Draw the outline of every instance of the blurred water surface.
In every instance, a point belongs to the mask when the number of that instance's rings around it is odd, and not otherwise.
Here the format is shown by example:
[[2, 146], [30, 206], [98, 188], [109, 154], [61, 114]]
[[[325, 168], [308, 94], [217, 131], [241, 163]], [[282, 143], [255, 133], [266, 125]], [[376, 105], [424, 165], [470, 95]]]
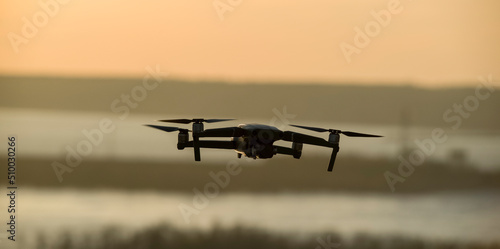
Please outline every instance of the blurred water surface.
[[[76, 148], [77, 143], [87, 139], [81, 131], [86, 130], [90, 131], [99, 127], [98, 122], [105, 118], [110, 119], [116, 128], [113, 132], [104, 135], [102, 143], [94, 147], [92, 153], [87, 158], [120, 160], [139, 159], [143, 160], [162, 161], [167, 159], [192, 160], [191, 150], [178, 151], [176, 147], [177, 139], [177, 133], [165, 133], [142, 125], [145, 124], [155, 124], [175, 126], [175, 124], [158, 123], [154, 120], [180, 117], [165, 115], [135, 115], [131, 113], [125, 120], [120, 120], [118, 115], [112, 113], [71, 112], [5, 108], [0, 108], [0, 136], [5, 137], [11, 135], [18, 134], [18, 147], [24, 157], [59, 158], [63, 160], [67, 152], [66, 147]], [[397, 126], [364, 124], [330, 123], [312, 123], [302, 120], [298, 117], [288, 122], [299, 124], [385, 135], [384, 138], [354, 138], [342, 137], [341, 153], [367, 157], [378, 157], [395, 158], [401, 154], [403, 143], [407, 144], [410, 149], [418, 148], [413, 141], [429, 139], [434, 128], [443, 128], [448, 138], [445, 143], [437, 144], [434, 152], [426, 159], [441, 161], [449, 160], [454, 155], [459, 155], [459, 159], [485, 170], [500, 169], [500, 132], [475, 130], [461, 130], [451, 131], [443, 121], [443, 127], [416, 127], [402, 128]], [[258, 123], [276, 126], [281, 129], [291, 130], [327, 138], [326, 134], [316, 133], [288, 126], [270, 116], [269, 120], [237, 120], [228, 122], [206, 125], [205, 129], [221, 127], [235, 126], [241, 123]], [[220, 162], [220, 158], [234, 158], [234, 152], [225, 150], [211, 150], [203, 155], [203, 159], [209, 161]], [[315, 153], [326, 154], [330, 153], [328, 148], [315, 147], [305, 145], [304, 150], [304, 155], [310, 155]], [[278, 144], [290, 146], [290, 143], [277, 142]]]
[[108, 226], [116, 226], [126, 230], [133, 231], [164, 222], [182, 229], [208, 229], [216, 224], [226, 227], [241, 225], [265, 229], [269, 231], [305, 234], [328, 232], [337, 232], [348, 237], [360, 232], [365, 232], [377, 235], [392, 235], [396, 234], [414, 238], [437, 240], [492, 242], [500, 239], [500, 195], [494, 192], [444, 193], [423, 195], [371, 194], [294, 194], [290, 193], [272, 194], [222, 194], [210, 200], [206, 208], [200, 210], [199, 214], [190, 216], [190, 224], [186, 223], [179, 209], [180, 203], [193, 207], [193, 194], [182, 194], [145, 191], [128, 192], [122, 191], [45, 190], [29, 189], [19, 189], [18, 235], [25, 245], [33, 244], [37, 233], [42, 232], [53, 240], [64, 230], [72, 234], [97, 233]]

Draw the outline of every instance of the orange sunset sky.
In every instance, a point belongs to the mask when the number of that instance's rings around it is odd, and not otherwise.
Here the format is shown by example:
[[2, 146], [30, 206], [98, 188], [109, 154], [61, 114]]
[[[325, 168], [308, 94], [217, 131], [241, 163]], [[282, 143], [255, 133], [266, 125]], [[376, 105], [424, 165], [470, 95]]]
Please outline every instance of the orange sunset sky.
[[[448, 86], [466, 84], [477, 84], [477, 77], [492, 74], [494, 79], [500, 78], [500, 0], [404, 0], [398, 1], [390, 0], [320, 0], [316, 1], [262, 0], [219, 0], [233, 9], [219, 16], [211, 0], [120, 1], [66, 0], [59, 3], [55, 0], [29, 1], [16, 1], [0, 0], [0, 74], [15, 75], [109, 76], [143, 76], [146, 66], [158, 64], [173, 77], [189, 79], [209, 79], [235, 81], [278, 81], [335, 83], [343, 81], [367, 83], [406, 84], [410, 83], [423, 86]], [[368, 23], [376, 21], [371, 12], [386, 11], [392, 3], [395, 7], [399, 2], [399, 13], [391, 14], [387, 26], [380, 25], [380, 30], [358, 54], [352, 54], [349, 64], [340, 47], [343, 42], [354, 45], [355, 26], [363, 30]], [[26, 20], [38, 23], [37, 32], [29, 37], [22, 35]], [[23, 43], [13, 44], [13, 36], [24, 38]], [[48, 13], [40, 3], [51, 3]]]

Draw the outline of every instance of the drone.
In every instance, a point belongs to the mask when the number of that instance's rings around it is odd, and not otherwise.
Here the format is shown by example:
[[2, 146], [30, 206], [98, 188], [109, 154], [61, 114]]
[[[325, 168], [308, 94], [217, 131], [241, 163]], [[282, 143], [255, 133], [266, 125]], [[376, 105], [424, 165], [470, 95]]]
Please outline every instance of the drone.
[[[328, 141], [322, 138], [291, 131], [282, 131], [275, 127], [267, 125], [257, 124], [241, 124], [235, 127], [230, 127], [210, 129], [204, 129], [204, 123], [212, 123], [235, 120], [236, 119], [209, 119], [198, 118], [194, 119], [173, 119], [159, 120], [157, 121], [184, 124], [188, 124], [192, 123], [192, 130], [176, 127], [153, 125], [145, 125], [166, 132], [173, 132], [178, 131], [178, 140], [177, 147], [179, 151], [185, 148], [194, 148], [194, 161], [201, 161], [200, 148], [228, 149], [235, 150], [239, 159], [243, 155], [250, 158], [257, 159], [264, 159], [271, 158], [277, 154], [290, 155], [297, 159], [301, 159], [303, 144], [332, 148], [332, 152], [327, 171], [332, 172], [336, 157], [339, 150], [340, 134], [350, 137], [381, 137], [383, 136], [333, 129], [328, 129], [290, 124], [290, 126], [310, 130], [317, 132], [329, 132]], [[291, 148], [274, 145], [273, 143], [280, 140], [292, 142]], [[205, 137], [218, 138], [231, 138], [231, 141], [209, 140], [200, 140]], [[189, 140], [189, 132], [192, 132], [192, 141]]]

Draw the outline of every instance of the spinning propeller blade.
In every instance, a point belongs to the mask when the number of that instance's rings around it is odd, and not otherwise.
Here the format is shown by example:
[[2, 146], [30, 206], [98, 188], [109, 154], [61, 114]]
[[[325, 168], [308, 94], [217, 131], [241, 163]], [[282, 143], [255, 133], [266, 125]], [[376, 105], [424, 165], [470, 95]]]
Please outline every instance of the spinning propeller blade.
[[290, 124], [290, 126], [292, 126], [296, 127], [310, 130], [318, 132], [324, 132], [329, 131], [328, 129], [313, 127], [306, 126], [296, 125]]
[[234, 120], [236, 119], [207, 119], [199, 118], [197, 119], [173, 119], [159, 120], [157, 121], [163, 122], [180, 123], [184, 124], [188, 124], [193, 122], [196, 123], [203, 123], [201, 122], [211, 123], [220, 122]]
[[234, 119], [205, 119], [204, 122], [208, 123], [212, 123], [219, 122], [227, 121], [236, 120]]
[[382, 137], [384, 136], [370, 134], [358, 133], [356, 132], [344, 131], [339, 132], [347, 136], [352, 137]]
[[189, 130], [176, 127], [159, 126], [157, 125], [144, 125], [146, 126], [157, 129], [167, 132], [182, 131], [189, 131]]
[[326, 132], [343, 134], [350, 137], [383, 137], [379, 135], [368, 134], [355, 132], [347, 131], [343, 131], [335, 129], [326, 129], [322, 128], [305, 126], [295, 125], [290, 124], [290, 126], [306, 129], [318, 132]]

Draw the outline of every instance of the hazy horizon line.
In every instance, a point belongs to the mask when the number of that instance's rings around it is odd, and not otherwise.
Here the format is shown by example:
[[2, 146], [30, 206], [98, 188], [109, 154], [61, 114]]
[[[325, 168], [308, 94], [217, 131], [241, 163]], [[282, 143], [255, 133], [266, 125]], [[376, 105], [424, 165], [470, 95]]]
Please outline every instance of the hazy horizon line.
[[[433, 90], [442, 89], [456, 89], [471, 88], [477, 85], [479, 81], [469, 82], [465, 80], [458, 82], [446, 81], [442, 81], [438, 84], [432, 85], [427, 84], [420, 80], [375, 80], [371, 81], [350, 79], [346, 80], [339, 79], [337, 80], [324, 80], [314, 79], [310, 80], [302, 79], [293, 80], [281, 79], [238, 79], [226, 77], [210, 77], [212, 78], [191, 77], [179, 75], [167, 76], [163, 78], [172, 81], [177, 81], [187, 83], [208, 83], [212, 84], [216, 83], [220, 84], [243, 85], [255, 84], [258, 85], [266, 84], [275, 85], [295, 85], [334, 86], [370, 87], [390, 87], [403, 88], [407, 87], [421, 89], [429, 89]], [[0, 78], [12, 77], [13, 78], [37, 78], [82, 79], [93, 79], [114, 80], [124, 79], [128, 80], [135, 79], [139, 79], [143, 76], [136, 74], [124, 74], [120, 75], [106, 74], [94, 74], [90, 75], [78, 74], [71, 75], [67, 74], [53, 74], [49, 73], [45, 74], [41, 73], [29, 74], [12, 73], [0, 72]], [[500, 88], [500, 86], [493, 85], [496, 88]]]

